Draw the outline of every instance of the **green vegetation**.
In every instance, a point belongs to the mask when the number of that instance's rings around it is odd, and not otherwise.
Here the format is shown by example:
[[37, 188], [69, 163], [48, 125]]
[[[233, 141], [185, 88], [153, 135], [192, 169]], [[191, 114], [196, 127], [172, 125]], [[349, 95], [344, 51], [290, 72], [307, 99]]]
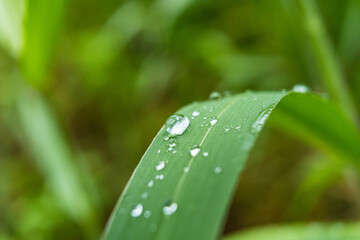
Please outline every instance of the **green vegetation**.
[[[360, 148], [359, 121], [360, 91], [360, 34], [358, 27], [360, 8], [358, 1], [293, 0], [225, 1], [124, 1], [0, 0], [0, 137], [0, 239], [97, 239], [102, 235], [104, 239], [216, 239], [225, 235], [224, 239], [357, 239], [360, 233], [357, 229], [360, 213], [359, 170]], [[116, 199], [122, 194], [114, 210]], [[175, 116], [168, 118], [178, 108]]]

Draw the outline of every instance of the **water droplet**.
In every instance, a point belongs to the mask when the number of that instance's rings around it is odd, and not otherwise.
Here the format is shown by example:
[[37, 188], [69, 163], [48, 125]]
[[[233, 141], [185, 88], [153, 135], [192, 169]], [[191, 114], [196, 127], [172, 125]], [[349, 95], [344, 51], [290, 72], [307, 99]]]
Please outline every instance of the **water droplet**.
[[296, 84], [293, 88], [292, 90], [295, 92], [304, 93], [308, 93], [310, 90], [308, 86], [301, 84]]
[[158, 149], [157, 153], [160, 153], [161, 151], [162, 150]]
[[225, 134], [226, 133], [230, 131], [230, 127], [229, 126], [225, 126], [224, 129]]
[[215, 174], [217, 174], [221, 173], [222, 169], [221, 167], [216, 167], [214, 170]]
[[210, 106], [209, 111], [210, 112], [212, 112], [214, 107], [212, 106]]
[[165, 166], [165, 162], [163, 161], [161, 161], [161, 163], [160, 161], [156, 167], [157, 172], [158, 171], [162, 170]]
[[157, 225], [155, 224], [151, 224], [149, 228], [150, 231], [152, 232], [156, 232], [157, 228]]
[[194, 116], [195, 117], [200, 115], [200, 112], [198, 110], [194, 110], [196, 111], [193, 111], [192, 116]]
[[241, 130], [241, 125], [238, 125], [235, 129], [239, 131]]
[[150, 181], [149, 181], [147, 185], [149, 189], [150, 188], [153, 187], [154, 183], [154, 181], [152, 180]]
[[176, 145], [176, 143], [172, 143], [168, 145], [171, 147], [175, 147]]
[[169, 136], [165, 136], [164, 139], [165, 141], [169, 140]]
[[155, 179], [162, 180], [164, 179], [164, 175], [156, 175]]
[[139, 217], [142, 213], [143, 209], [143, 205], [141, 204], [137, 204], [133, 209], [131, 212], [131, 216], [134, 217]]
[[178, 151], [175, 150], [171, 152], [173, 153], [174, 154]]
[[124, 208], [120, 208], [118, 212], [120, 215], [124, 214], [125, 213], [125, 209]]
[[260, 131], [264, 125], [272, 110], [272, 108], [270, 108], [265, 110], [259, 115], [259, 116], [253, 124], [251, 130], [251, 132], [256, 133]]
[[188, 166], [184, 168], [184, 171], [185, 173], [189, 172], [189, 167]]
[[205, 157], [209, 156], [209, 153], [208, 152], [204, 152], [203, 155]]
[[163, 214], [168, 215], [172, 215], [175, 211], [176, 213], [176, 211], [178, 207], [177, 203], [176, 203], [169, 201], [168, 201], [163, 208]]
[[141, 197], [142, 199], [146, 199], [148, 196], [148, 192], [143, 192], [145, 193], [142, 193]]
[[231, 96], [231, 92], [229, 91], [224, 91], [223, 94], [224, 97], [230, 97]]
[[196, 156], [200, 153], [201, 150], [199, 146], [196, 145], [192, 147], [190, 151], [191, 156], [195, 157]]
[[175, 115], [171, 115], [167, 120], [165, 124], [166, 128], [166, 130], [169, 134], [169, 136], [173, 136], [182, 135], [188, 127], [190, 123], [189, 119], [185, 116], [181, 114], [173, 114]]
[[144, 212], [144, 218], [149, 218], [151, 215], [151, 211], [148, 210]]
[[221, 94], [219, 92], [215, 91], [213, 92], [209, 95], [209, 99], [215, 100], [216, 99], [220, 99], [221, 98]]
[[202, 118], [204, 119], [204, 120], [208, 118], [206, 116]]
[[210, 119], [210, 123], [212, 126], [216, 124], [217, 122], [218, 121], [216, 117], [211, 117]]

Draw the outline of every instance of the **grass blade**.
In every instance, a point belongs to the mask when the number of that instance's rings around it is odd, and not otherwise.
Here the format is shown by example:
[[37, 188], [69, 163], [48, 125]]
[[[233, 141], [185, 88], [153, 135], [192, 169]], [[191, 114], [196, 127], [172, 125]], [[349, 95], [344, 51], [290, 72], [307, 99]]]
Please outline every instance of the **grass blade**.
[[[324, 108], [329, 103], [318, 98], [314, 98], [308, 94], [280, 92], [268, 92], [254, 93], [249, 92], [222, 99], [190, 104], [177, 112], [189, 117], [191, 123], [183, 135], [166, 140], [167, 133], [164, 126], [159, 132], [146, 152], [123, 193], [110, 219], [104, 234], [104, 239], [215, 239], [220, 233], [221, 226], [238, 177], [243, 168], [252, 147], [267, 118], [278, 103], [284, 98], [280, 105], [287, 102], [300, 101], [311, 98], [326, 110], [312, 122], [307, 121], [303, 124], [316, 126], [326, 120], [336, 125], [345, 125], [350, 123], [338, 108]], [[359, 154], [360, 141], [356, 133], [351, 133], [353, 129], [343, 128], [342, 130], [354, 141], [353, 145], [348, 146], [337, 144], [338, 148], [345, 147], [347, 151], [350, 147], [355, 155]], [[305, 112], [309, 115], [314, 115], [317, 110], [305, 104], [297, 104], [293, 112], [287, 111], [296, 115], [296, 109], [301, 109], [300, 114]], [[342, 132], [329, 131], [332, 140], [329, 144], [334, 144], [338, 138], [342, 140]], [[195, 144], [201, 151], [197, 155], [189, 152]], [[157, 165], [165, 163], [165, 167], [156, 169]], [[169, 205], [171, 210], [177, 210], [168, 216]], [[328, 116], [339, 115], [335, 118], [328, 119]], [[201, 115], [193, 116], [198, 111]]]
[[335, 240], [352, 240], [359, 239], [360, 235], [359, 224], [339, 224], [341, 223], [325, 224], [312, 223], [308, 224], [298, 224], [294, 225], [274, 226], [265, 227], [261, 228], [257, 228], [243, 232], [243, 233], [232, 234], [222, 239], [225, 240], [266, 240], [270, 239], [275, 240], [310, 240], [314, 239], [319, 240], [326, 240], [330, 239]]

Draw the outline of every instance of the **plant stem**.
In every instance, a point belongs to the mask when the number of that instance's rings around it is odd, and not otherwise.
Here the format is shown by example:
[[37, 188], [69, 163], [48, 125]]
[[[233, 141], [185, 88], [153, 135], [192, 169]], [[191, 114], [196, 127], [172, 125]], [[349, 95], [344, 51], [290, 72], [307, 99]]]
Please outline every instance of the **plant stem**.
[[320, 70], [323, 77], [323, 82], [329, 93], [332, 99], [340, 105], [345, 113], [353, 123], [357, 123], [356, 107], [351, 96], [339, 63], [336, 58], [334, 49], [329, 39], [317, 8], [315, 0], [298, 0], [301, 6], [303, 13], [303, 19], [305, 27], [308, 33], [317, 59], [320, 65]]

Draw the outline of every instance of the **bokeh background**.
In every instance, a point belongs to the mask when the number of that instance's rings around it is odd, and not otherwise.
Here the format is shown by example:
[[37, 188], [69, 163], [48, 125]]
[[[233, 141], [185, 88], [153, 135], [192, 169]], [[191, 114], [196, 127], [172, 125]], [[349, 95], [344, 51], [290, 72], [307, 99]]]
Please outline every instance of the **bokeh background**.
[[[290, 89], [296, 84], [306, 84], [314, 91], [326, 95], [316, 46], [309, 35], [300, 1], [292, 0], [151, 0], [106, 0], [100, 1], [78, 0], [0, 0], [0, 239], [98, 239], [117, 200], [143, 153], [168, 116], [186, 103], [207, 99], [212, 91], [229, 91], [233, 94], [249, 90], [275, 90]], [[357, 173], [340, 159], [323, 152], [270, 125], [266, 128], [253, 152], [248, 168], [240, 179], [223, 233], [260, 225], [290, 221], [351, 221], [359, 218], [360, 196]], [[353, 99], [360, 105], [360, 2], [356, 0], [314, 0], [325, 33], [324, 40], [333, 52], [350, 88]]]

